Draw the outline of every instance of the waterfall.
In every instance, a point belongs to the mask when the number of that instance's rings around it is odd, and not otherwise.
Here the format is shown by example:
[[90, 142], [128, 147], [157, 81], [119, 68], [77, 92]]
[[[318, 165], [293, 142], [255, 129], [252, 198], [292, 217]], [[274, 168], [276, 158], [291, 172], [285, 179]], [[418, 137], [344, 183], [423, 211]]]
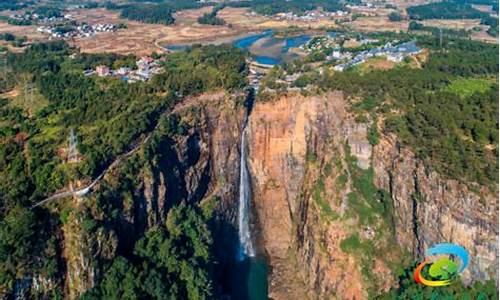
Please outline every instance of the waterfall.
[[250, 180], [247, 167], [246, 140], [246, 119], [245, 122], [245, 126], [242, 132], [241, 138], [240, 170], [239, 193], [239, 213], [238, 217], [239, 233], [239, 240], [240, 244], [237, 258], [241, 261], [247, 257], [251, 257], [255, 256], [254, 246], [252, 241], [249, 221], [251, 193], [250, 188]]

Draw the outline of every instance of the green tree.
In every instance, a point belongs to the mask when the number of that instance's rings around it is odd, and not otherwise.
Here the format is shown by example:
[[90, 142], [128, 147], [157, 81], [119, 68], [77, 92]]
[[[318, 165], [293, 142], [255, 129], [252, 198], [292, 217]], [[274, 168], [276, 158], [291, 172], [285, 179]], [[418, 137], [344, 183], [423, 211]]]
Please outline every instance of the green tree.
[[396, 12], [392, 12], [388, 15], [388, 19], [392, 22], [395, 22], [403, 20], [403, 19], [402, 15]]

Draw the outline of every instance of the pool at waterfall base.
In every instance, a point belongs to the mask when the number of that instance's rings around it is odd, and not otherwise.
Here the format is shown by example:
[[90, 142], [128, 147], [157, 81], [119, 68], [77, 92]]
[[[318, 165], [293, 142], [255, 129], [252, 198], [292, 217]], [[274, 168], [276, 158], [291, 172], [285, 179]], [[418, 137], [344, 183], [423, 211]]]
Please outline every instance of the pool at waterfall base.
[[226, 283], [229, 288], [231, 299], [238, 300], [268, 300], [268, 283], [267, 279], [268, 275], [268, 266], [267, 262], [264, 258], [254, 257], [247, 257], [240, 261], [235, 260], [233, 265], [227, 272], [226, 278], [227, 282]]

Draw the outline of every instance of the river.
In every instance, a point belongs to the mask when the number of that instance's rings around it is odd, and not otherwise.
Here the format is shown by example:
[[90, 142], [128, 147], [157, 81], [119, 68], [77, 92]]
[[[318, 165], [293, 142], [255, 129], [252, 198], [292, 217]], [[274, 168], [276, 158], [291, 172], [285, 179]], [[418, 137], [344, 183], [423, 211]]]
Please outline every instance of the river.
[[[273, 31], [269, 29], [258, 33], [253, 33], [243, 37], [235, 37], [234, 40], [230, 41], [235, 47], [248, 50], [253, 56], [256, 62], [269, 65], [274, 65], [282, 63], [286, 61], [290, 61], [298, 57], [298, 55], [289, 51], [292, 48], [298, 47], [310, 40], [312, 36], [306, 34], [285, 38], [278, 38], [273, 36]], [[170, 45], [165, 48], [171, 51], [181, 51], [189, 47], [191, 44], [178, 44], [176, 45]], [[215, 41], [211, 43], [218, 44], [223, 41]], [[223, 42], [227, 42], [226, 38]]]
[[249, 35], [249, 36], [235, 40], [233, 44], [235, 47], [249, 50], [254, 56], [255, 61], [262, 64], [273, 65], [279, 64], [286, 61], [291, 61], [299, 56], [288, 51], [292, 48], [298, 47], [310, 40], [311, 36], [306, 34], [285, 38], [277, 38], [273, 36], [273, 30], [266, 30], [261, 33]]

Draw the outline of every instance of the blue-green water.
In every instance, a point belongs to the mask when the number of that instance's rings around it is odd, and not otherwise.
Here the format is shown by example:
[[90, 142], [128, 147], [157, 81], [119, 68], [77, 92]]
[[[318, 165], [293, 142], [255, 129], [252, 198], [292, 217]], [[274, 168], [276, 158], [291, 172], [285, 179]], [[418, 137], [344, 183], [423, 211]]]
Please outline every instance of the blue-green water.
[[282, 50], [283, 52], [287, 52], [290, 48], [298, 47], [308, 42], [311, 38], [309, 35], [302, 35], [294, 37], [288, 38], [287, 37], [285, 45]]
[[264, 56], [255, 56], [255, 61], [262, 64], [272, 65], [276, 65], [280, 63], [280, 60], [276, 59], [272, 57]]
[[336, 38], [338, 33], [334, 31], [329, 31], [328, 30], [327, 35], [333, 38]]
[[284, 42], [284, 45], [281, 49], [280, 54], [276, 55], [271, 55], [267, 56], [263, 55], [256, 55], [255, 60], [259, 63], [271, 65], [275, 65], [283, 62], [285, 54], [287, 53], [290, 48], [298, 47], [311, 39], [310, 35], [302, 35], [283, 39], [281, 38], [275, 38], [271, 37], [273, 32], [271, 30], [267, 30], [259, 34], [256, 34], [248, 36], [244, 38], [239, 39], [233, 42], [233, 45], [238, 48], [249, 49], [254, 43], [263, 38], [270, 38], [261, 47], [270, 47], [275, 44]]
[[[269, 55], [256, 55], [254, 58], [258, 63], [271, 65], [275, 65], [281, 63], [285, 60], [285, 56], [290, 48], [298, 47], [311, 39], [310, 35], [303, 35], [282, 39], [284, 38], [276, 38], [272, 37], [273, 31], [271, 30], [266, 30], [257, 34], [252, 34], [245, 37], [234, 40], [232, 43], [235, 47], [248, 50], [254, 43], [261, 39], [265, 38], [269, 38], [262, 46], [263, 48], [270, 47], [279, 43], [284, 43], [279, 54]], [[170, 45], [165, 48], [171, 51], [182, 51], [189, 47], [189, 45], [177, 44], [179, 45]]]
[[272, 35], [272, 31], [271, 30], [267, 30], [263, 32], [262, 33], [250, 35], [246, 37], [238, 39], [233, 42], [233, 45], [238, 48], [242, 48], [246, 49], [252, 45], [253, 43], [262, 38], [267, 37]]
[[237, 300], [268, 300], [268, 284], [267, 280], [268, 274], [268, 265], [264, 259], [252, 257], [248, 257], [241, 261], [236, 261], [230, 272], [228, 280], [230, 284], [230, 288], [231, 298]]

